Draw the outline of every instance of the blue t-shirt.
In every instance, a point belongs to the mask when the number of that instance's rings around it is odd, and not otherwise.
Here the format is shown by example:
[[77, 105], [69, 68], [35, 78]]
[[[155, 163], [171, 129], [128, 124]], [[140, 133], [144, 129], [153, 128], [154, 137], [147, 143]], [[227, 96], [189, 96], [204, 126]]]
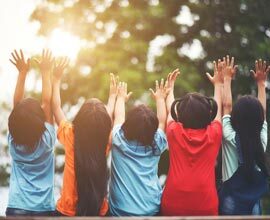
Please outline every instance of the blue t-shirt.
[[8, 208], [14, 208], [40, 212], [45, 211], [51, 211], [55, 210], [54, 190], [54, 146], [56, 138], [55, 130], [54, 126], [48, 123], [44, 124], [46, 129], [42, 135], [34, 151], [30, 153], [27, 151], [25, 146], [16, 145], [11, 135], [8, 133], [8, 142], [10, 153], [12, 160], [10, 182]]
[[140, 146], [136, 141], [129, 141], [124, 137], [124, 133], [120, 125], [116, 125], [113, 129], [112, 144], [112, 152], [111, 175], [109, 195], [109, 200], [110, 214], [114, 216], [151, 216], [159, 213], [162, 190], [157, 174], [158, 170], [158, 164], [160, 156], [167, 146], [166, 134], [160, 129], [157, 130], [154, 139], [154, 149], [151, 147]]

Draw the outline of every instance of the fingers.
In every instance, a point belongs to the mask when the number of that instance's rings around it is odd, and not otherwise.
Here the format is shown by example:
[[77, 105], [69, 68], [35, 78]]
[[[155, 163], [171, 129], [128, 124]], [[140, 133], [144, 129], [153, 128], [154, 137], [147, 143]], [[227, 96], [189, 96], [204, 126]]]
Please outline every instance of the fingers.
[[214, 62], [213, 60], [214, 72], [215, 73], [219, 72], [218, 71], [217, 65], [215, 60]]
[[210, 73], [207, 72], [206, 75], [211, 83], [213, 82], [213, 78]]
[[16, 64], [13, 60], [9, 59], [9, 60], [12, 64], [16, 66]]
[[24, 57], [24, 55], [22, 49], [20, 49], [20, 53], [22, 61], [25, 62]]
[[172, 79], [174, 82], [179, 74], [180, 76], [180, 72], [178, 68], [174, 70], [172, 74]]
[[259, 69], [259, 65], [257, 59], [255, 62], [255, 71], [257, 72]]
[[11, 53], [12, 56], [15, 62], [17, 62], [19, 59], [16, 57], [15, 52], [17, 50], [13, 50], [15, 51]]
[[228, 54], [226, 57], [226, 66], [229, 66], [230, 64], [230, 58]]
[[110, 73], [110, 85], [114, 87], [115, 86], [116, 86], [115, 78], [113, 73]]
[[160, 89], [164, 89], [164, 79], [162, 77], [160, 84]]
[[20, 57], [17, 51], [15, 49], [14, 51], [15, 55], [18, 61], [19, 59], [20, 61]]
[[265, 62], [264, 60], [262, 65], [263, 71], [266, 71], [266, 60]]
[[232, 57], [231, 60], [230, 64], [231, 68], [234, 68], [234, 57]]
[[157, 91], [159, 88], [159, 83], [157, 79], [155, 82], [155, 90]]
[[131, 92], [130, 91], [127, 95], [126, 100], [130, 100], [129, 99], [133, 93]]
[[155, 97], [155, 93], [153, 89], [151, 87], [149, 90], [151, 93], [152, 97]]
[[237, 71], [238, 67], [238, 65], [235, 65], [233, 68], [234, 73]]
[[256, 78], [256, 74], [254, 70], [250, 70], [250, 72], [254, 78]]

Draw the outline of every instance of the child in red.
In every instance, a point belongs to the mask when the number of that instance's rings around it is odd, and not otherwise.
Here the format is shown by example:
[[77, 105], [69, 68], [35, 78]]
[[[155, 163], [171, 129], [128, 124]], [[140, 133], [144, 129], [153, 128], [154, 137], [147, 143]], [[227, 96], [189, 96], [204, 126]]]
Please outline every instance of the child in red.
[[167, 84], [170, 91], [166, 101], [168, 112], [172, 113], [168, 116], [167, 129], [167, 137], [169, 146], [170, 162], [170, 166], [164, 191], [162, 196], [161, 207], [161, 211], [162, 215], [173, 216], [179, 215], [183, 216], [194, 215], [218, 215], [218, 198], [215, 183], [215, 164], [222, 138], [221, 113], [221, 102], [222, 77], [215, 63], [215, 72], [213, 77], [207, 74], [208, 78], [213, 84], [215, 88], [215, 95], [214, 99], [202, 95], [197, 93], [189, 93], [182, 98], [174, 101], [173, 89], [175, 80], [179, 73], [178, 69], [168, 76]]

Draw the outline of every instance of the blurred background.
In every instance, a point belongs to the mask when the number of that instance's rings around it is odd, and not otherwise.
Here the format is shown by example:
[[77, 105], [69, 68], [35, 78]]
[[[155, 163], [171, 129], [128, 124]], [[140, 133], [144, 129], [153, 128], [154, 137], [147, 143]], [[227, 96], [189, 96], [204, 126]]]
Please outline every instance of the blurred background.
[[[254, 68], [254, 60], [260, 58], [270, 61], [270, 0], [120, 0], [10, 0], [0, 2], [0, 26], [1, 30], [0, 51], [0, 112], [0, 215], [4, 215], [8, 196], [8, 190], [10, 166], [10, 158], [8, 152], [6, 136], [7, 130], [7, 119], [11, 109], [12, 98], [17, 76], [17, 71], [8, 60], [13, 49], [23, 49], [28, 57], [38, 56], [44, 48], [50, 48], [55, 56], [69, 56], [71, 62], [63, 81], [61, 94], [64, 107], [71, 121], [82, 103], [88, 98], [97, 97], [104, 101], [108, 99], [108, 73], [112, 72], [120, 76], [122, 80], [128, 82], [129, 88], [134, 93], [128, 106], [139, 103], [145, 103], [154, 108], [154, 104], [148, 92], [149, 87], [153, 87], [154, 80], [164, 77], [175, 68], [179, 68], [182, 73], [176, 84], [176, 98], [188, 92], [197, 91], [212, 97], [213, 89], [205, 76], [205, 72], [212, 72], [212, 61], [229, 54], [236, 57], [236, 62], [240, 67], [233, 85], [233, 93], [234, 99], [243, 94], [256, 94], [256, 87], [249, 70]], [[29, 74], [26, 85], [27, 95], [39, 98], [41, 89], [41, 76], [33, 63], [33, 67]], [[56, 153], [56, 198], [59, 194], [59, 189], [64, 160], [62, 147], [57, 144]], [[168, 154], [164, 153], [160, 163], [160, 180], [164, 183], [168, 166]], [[264, 214], [270, 214], [269, 195], [263, 200]], [[270, 115], [269, 100], [270, 82], [267, 86], [268, 104], [268, 121]], [[217, 178], [221, 174], [217, 171]]]

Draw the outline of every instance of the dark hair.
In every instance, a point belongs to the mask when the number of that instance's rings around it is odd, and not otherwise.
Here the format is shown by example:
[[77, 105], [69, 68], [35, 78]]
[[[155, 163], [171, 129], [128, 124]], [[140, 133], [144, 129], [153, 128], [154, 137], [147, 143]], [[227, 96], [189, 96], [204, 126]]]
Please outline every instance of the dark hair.
[[187, 93], [183, 98], [177, 99], [174, 101], [171, 107], [171, 114], [173, 118], [176, 122], [178, 122], [182, 123], [185, 128], [200, 129], [205, 128], [213, 121], [216, 116], [217, 112], [217, 104], [215, 100], [211, 98], [205, 96], [198, 93]]
[[33, 151], [37, 143], [40, 139], [42, 135], [45, 130], [45, 115], [43, 109], [42, 109], [39, 101], [32, 98], [26, 98], [19, 102], [13, 109], [9, 117], [8, 122], [9, 131], [14, 141], [18, 145], [22, 145], [27, 146], [29, 151]]
[[155, 134], [158, 128], [158, 119], [156, 115], [151, 109], [144, 105], [139, 105], [137, 106], [132, 108], [127, 114], [126, 120], [122, 126], [124, 133], [125, 138], [130, 141], [136, 141], [144, 146], [151, 146], [153, 147], [154, 142], [153, 144]]
[[103, 103], [96, 99], [91, 99], [83, 104], [73, 121], [75, 139], [74, 143], [75, 171], [77, 186], [78, 200], [77, 202], [76, 215], [81, 216], [97, 216], [102, 205], [107, 192], [108, 173], [106, 157], [106, 147], [108, 143], [112, 125], [111, 119]]
[[255, 168], [255, 164], [267, 175], [266, 167], [265, 162], [264, 151], [261, 140], [261, 136], [260, 136], [262, 128], [264, 121], [264, 111], [262, 106], [260, 102], [257, 98], [250, 96], [243, 96], [237, 101], [233, 107], [231, 115], [231, 122], [232, 126], [236, 132], [240, 140], [241, 152], [242, 152], [243, 162], [244, 169], [248, 177], [250, 177], [251, 170]]

